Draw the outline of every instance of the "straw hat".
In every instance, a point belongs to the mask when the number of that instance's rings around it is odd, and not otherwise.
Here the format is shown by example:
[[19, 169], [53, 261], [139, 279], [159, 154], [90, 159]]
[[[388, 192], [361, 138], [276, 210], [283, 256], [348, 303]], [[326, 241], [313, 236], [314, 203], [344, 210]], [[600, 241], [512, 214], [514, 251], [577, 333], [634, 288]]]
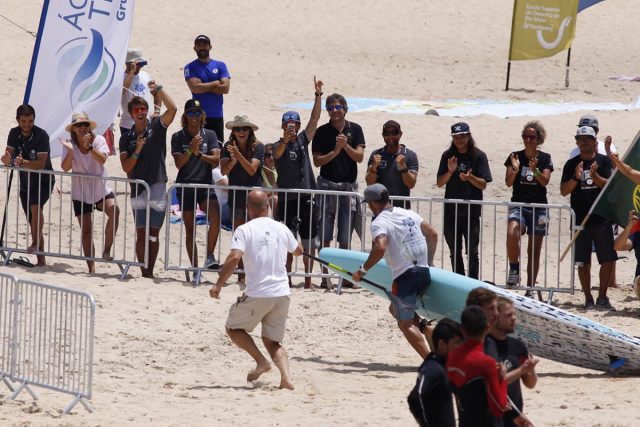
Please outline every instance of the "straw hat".
[[237, 115], [239, 116], [235, 116], [234, 120], [226, 123], [225, 126], [228, 129], [232, 129], [235, 127], [249, 127], [253, 130], [256, 131], [260, 128], [258, 126], [249, 121], [248, 117], [245, 115]]
[[148, 60], [144, 57], [141, 49], [134, 48], [130, 48], [127, 52], [126, 60], [125, 61], [126, 63], [147, 61]]
[[75, 124], [82, 123], [89, 123], [91, 131], [97, 127], [97, 123], [91, 120], [86, 112], [74, 112], [72, 115], [71, 123], [65, 127], [66, 132], [71, 132], [72, 128]]

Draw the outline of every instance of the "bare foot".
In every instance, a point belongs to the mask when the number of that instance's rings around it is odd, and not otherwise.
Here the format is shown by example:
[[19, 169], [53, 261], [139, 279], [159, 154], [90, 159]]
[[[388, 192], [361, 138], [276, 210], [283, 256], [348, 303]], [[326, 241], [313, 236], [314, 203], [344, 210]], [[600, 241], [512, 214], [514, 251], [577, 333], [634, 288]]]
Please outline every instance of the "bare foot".
[[37, 249], [37, 244], [33, 243], [35, 244], [33, 244], [27, 248], [27, 253], [30, 253], [28, 254], [34, 253]]
[[271, 366], [268, 362], [266, 365], [258, 365], [254, 370], [250, 371], [247, 375], [247, 381], [250, 382], [257, 380], [262, 374], [271, 370]]
[[285, 380], [283, 377], [281, 380], [281, 383], [279, 387], [281, 389], [285, 389], [294, 390], [294, 386], [289, 380]]
[[103, 259], [109, 261], [111, 261], [115, 258], [110, 254], [110, 250], [104, 252], [102, 257]]

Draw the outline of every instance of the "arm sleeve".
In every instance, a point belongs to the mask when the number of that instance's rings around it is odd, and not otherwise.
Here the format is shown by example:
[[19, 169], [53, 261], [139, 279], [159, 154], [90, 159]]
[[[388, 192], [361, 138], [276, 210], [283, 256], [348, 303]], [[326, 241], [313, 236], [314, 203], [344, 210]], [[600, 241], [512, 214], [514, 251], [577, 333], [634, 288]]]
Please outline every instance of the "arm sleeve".
[[441, 176], [448, 172], [448, 160], [446, 157], [447, 152], [444, 152], [441, 157], [440, 162], [438, 167], [437, 176]]
[[246, 237], [244, 232], [244, 228], [239, 227], [233, 234], [231, 243], [230, 248], [232, 250], [239, 250], [244, 253], [246, 249]]
[[419, 161], [417, 156], [415, 152], [409, 151], [406, 160], [406, 162], [408, 170], [417, 172], [419, 169]]
[[575, 173], [575, 163], [570, 160], [568, 161], [567, 161], [562, 169], [562, 172], [561, 183], [567, 182], [567, 181], [571, 180], [571, 178]]
[[219, 72], [219, 77], [220, 79], [225, 78], [231, 78], [226, 65], [224, 62], [218, 62]]
[[495, 417], [501, 417], [506, 410], [507, 402], [507, 384], [505, 380], [500, 381], [498, 375], [494, 360], [488, 357], [487, 357], [485, 365], [485, 382], [487, 389], [487, 399], [490, 411]]
[[488, 183], [493, 181], [488, 160], [487, 155], [483, 152], [479, 152], [477, 160], [477, 168], [474, 174], [479, 177], [484, 179]]
[[283, 225], [284, 229], [286, 229], [285, 234], [287, 238], [286, 245], [287, 243], [287, 251], [291, 253], [292, 252], [293, 252], [297, 249], [298, 245], [298, 243], [296, 239], [292, 233], [287, 227]]
[[264, 145], [261, 143], [256, 144], [256, 145], [254, 153], [252, 155], [252, 159], [256, 159], [260, 161], [262, 165], [264, 158]]
[[94, 150], [100, 153], [107, 154], [109, 154], [110, 151], [105, 139], [102, 135], [97, 135], [94, 140], [93, 147], [94, 145]]
[[178, 135], [179, 132], [181, 132], [182, 131], [178, 131], [178, 132], [174, 133], [171, 138], [171, 154], [181, 154], [185, 151], [182, 148], [182, 144], [180, 143], [180, 139]]

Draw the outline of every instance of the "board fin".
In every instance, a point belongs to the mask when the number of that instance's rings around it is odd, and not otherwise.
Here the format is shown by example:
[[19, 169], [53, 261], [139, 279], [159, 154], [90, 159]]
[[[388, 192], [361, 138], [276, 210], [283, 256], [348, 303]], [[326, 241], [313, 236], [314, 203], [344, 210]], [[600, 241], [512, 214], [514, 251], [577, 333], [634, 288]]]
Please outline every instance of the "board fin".
[[620, 358], [614, 355], [608, 355], [610, 362], [608, 372], [613, 373], [619, 369], [627, 362], [627, 358]]

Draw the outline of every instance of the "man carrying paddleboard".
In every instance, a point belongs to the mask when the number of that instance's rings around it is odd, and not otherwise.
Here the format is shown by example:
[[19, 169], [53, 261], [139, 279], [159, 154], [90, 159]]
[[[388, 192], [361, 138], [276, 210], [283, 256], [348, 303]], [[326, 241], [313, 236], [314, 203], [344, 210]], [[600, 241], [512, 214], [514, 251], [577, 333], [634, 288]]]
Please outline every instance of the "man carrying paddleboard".
[[372, 248], [366, 261], [351, 277], [356, 281], [360, 281], [373, 266], [383, 257], [391, 270], [393, 279], [392, 293], [406, 305], [400, 306], [392, 303], [390, 309], [406, 339], [423, 359], [427, 357], [429, 350], [424, 338], [418, 327], [414, 311], [405, 306], [414, 306], [418, 298], [425, 292], [431, 281], [428, 267], [432, 265], [437, 243], [437, 232], [421, 217], [412, 211], [392, 206], [387, 188], [381, 184], [377, 183], [367, 187], [364, 192], [364, 200], [373, 213], [374, 219], [371, 224]]

